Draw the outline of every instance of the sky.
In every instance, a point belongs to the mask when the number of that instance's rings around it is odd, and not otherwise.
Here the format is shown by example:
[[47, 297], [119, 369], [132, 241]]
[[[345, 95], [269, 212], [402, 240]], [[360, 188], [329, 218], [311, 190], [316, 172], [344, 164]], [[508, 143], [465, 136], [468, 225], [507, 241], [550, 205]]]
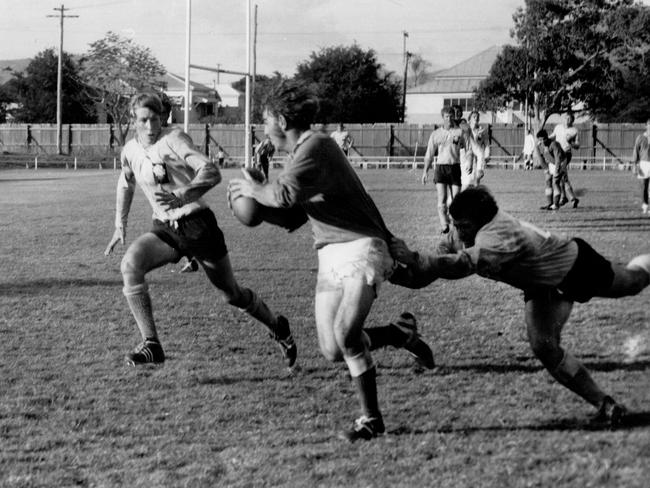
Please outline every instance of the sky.
[[[277, 71], [288, 76], [294, 75], [297, 64], [308, 60], [311, 54], [327, 47], [357, 43], [361, 48], [374, 50], [378, 61], [386, 68], [399, 74], [403, 71], [404, 40], [408, 51], [420, 55], [432, 64], [431, 71], [450, 67], [492, 46], [511, 43], [512, 14], [525, 0], [250, 0], [252, 13], [257, 8], [256, 73], [270, 75]], [[169, 72], [185, 75], [186, 0], [23, 0], [0, 0], [0, 60], [30, 58], [47, 48], [59, 48], [59, 8], [64, 5], [66, 17], [64, 21], [63, 50], [74, 55], [88, 52], [89, 44], [103, 38], [109, 30], [131, 39], [138, 44], [148, 48]], [[190, 64], [246, 72], [246, 13], [248, 0], [191, 0], [191, 33]], [[241, 76], [221, 74], [192, 69], [190, 79], [204, 83], [231, 83]]]

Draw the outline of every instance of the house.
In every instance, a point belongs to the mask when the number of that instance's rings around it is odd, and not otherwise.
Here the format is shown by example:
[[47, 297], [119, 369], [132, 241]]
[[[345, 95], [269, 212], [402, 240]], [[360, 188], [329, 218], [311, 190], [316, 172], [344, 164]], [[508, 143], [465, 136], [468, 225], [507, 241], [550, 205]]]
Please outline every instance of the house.
[[[501, 51], [501, 46], [493, 46], [447, 69], [439, 71], [429, 76], [427, 80], [423, 83], [407, 89], [405, 98], [406, 112], [406, 122], [414, 124], [434, 124], [442, 122], [442, 117], [440, 113], [443, 107], [457, 104], [461, 106], [466, 114], [473, 109], [473, 92], [479, 85], [481, 81], [487, 77], [494, 62]], [[508, 123], [519, 122], [517, 106], [510, 110], [496, 113], [481, 113], [481, 121], [491, 123]]]
[[[224, 84], [216, 85], [212, 88], [200, 83], [190, 81], [190, 114], [189, 123], [212, 122], [228, 111], [240, 109], [243, 95], [229, 85]], [[185, 77], [168, 72], [161, 80], [163, 90], [172, 102], [171, 123], [184, 123], [185, 119], [184, 115]]]

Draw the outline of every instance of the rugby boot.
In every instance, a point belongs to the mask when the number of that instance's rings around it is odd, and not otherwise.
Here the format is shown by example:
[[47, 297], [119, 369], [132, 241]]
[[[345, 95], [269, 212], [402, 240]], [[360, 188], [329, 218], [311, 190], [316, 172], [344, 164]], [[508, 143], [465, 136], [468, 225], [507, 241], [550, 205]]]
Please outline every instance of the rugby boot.
[[160, 364], [165, 361], [165, 357], [163, 349], [159, 341], [154, 339], [146, 339], [131, 352], [126, 355], [125, 358], [127, 365], [134, 366], [144, 364]]
[[277, 319], [277, 324], [275, 332], [271, 334], [272, 339], [276, 341], [279, 347], [286, 365], [290, 368], [294, 366], [297, 358], [297, 347], [291, 332], [287, 318], [283, 316], [279, 315]]
[[385, 428], [382, 417], [368, 417], [364, 415], [357, 419], [355, 421], [354, 427], [351, 429], [342, 433], [341, 437], [346, 440], [352, 443], [358, 440], [363, 440], [367, 441], [380, 436], [384, 434]]
[[410, 312], [405, 312], [400, 315], [399, 319], [391, 324], [399, 329], [402, 333], [406, 334], [407, 337], [401, 348], [405, 349], [414, 357], [418, 364], [428, 369], [433, 369], [435, 365], [433, 354], [430, 348], [421, 338], [417, 328], [417, 323], [415, 318]]

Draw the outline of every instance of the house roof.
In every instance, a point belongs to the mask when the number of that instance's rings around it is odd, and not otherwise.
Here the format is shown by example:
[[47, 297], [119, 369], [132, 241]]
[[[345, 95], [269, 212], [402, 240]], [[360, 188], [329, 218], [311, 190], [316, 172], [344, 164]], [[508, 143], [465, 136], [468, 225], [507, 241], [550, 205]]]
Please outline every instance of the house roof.
[[423, 93], [471, 93], [488, 74], [496, 58], [502, 49], [500, 46], [493, 46], [447, 69], [439, 71], [430, 77], [426, 82], [408, 89], [408, 93], [414, 94]]
[[[185, 87], [185, 80], [184, 76], [182, 76], [167, 72], [161, 79], [162, 82], [165, 83], [166, 91], [184, 91]], [[193, 91], [197, 91], [214, 92], [215, 90], [203, 84], [190, 80], [190, 86]]]

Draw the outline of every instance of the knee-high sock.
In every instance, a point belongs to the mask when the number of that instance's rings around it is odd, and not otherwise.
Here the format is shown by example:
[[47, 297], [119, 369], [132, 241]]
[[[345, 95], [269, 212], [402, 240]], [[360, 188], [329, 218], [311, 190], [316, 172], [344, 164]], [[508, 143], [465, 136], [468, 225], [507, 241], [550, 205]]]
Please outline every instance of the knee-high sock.
[[356, 386], [361, 409], [363, 414], [364, 415], [371, 418], [381, 418], [381, 413], [378, 404], [378, 398], [376, 380], [376, 368], [373, 366], [362, 374], [353, 378]]
[[549, 370], [553, 377], [564, 386], [578, 395], [593, 405], [597, 407], [601, 404], [606, 395], [595, 382], [584, 365], [568, 352], [565, 351], [563, 358], [554, 370]]
[[158, 339], [156, 328], [153, 316], [151, 300], [146, 283], [142, 283], [134, 286], [124, 286], [123, 291], [130, 309], [136, 321], [136, 323], [143, 339]]
[[252, 317], [261, 322], [269, 329], [274, 336], [284, 339], [288, 332], [276, 330], [278, 323], [277, 317], [271, 311], [266, 304], [252, 289], [244, 288], [242, 291], [243, 296], [248, 299], [243, 303], [248, 304], [238, 308], [240, 308]]

